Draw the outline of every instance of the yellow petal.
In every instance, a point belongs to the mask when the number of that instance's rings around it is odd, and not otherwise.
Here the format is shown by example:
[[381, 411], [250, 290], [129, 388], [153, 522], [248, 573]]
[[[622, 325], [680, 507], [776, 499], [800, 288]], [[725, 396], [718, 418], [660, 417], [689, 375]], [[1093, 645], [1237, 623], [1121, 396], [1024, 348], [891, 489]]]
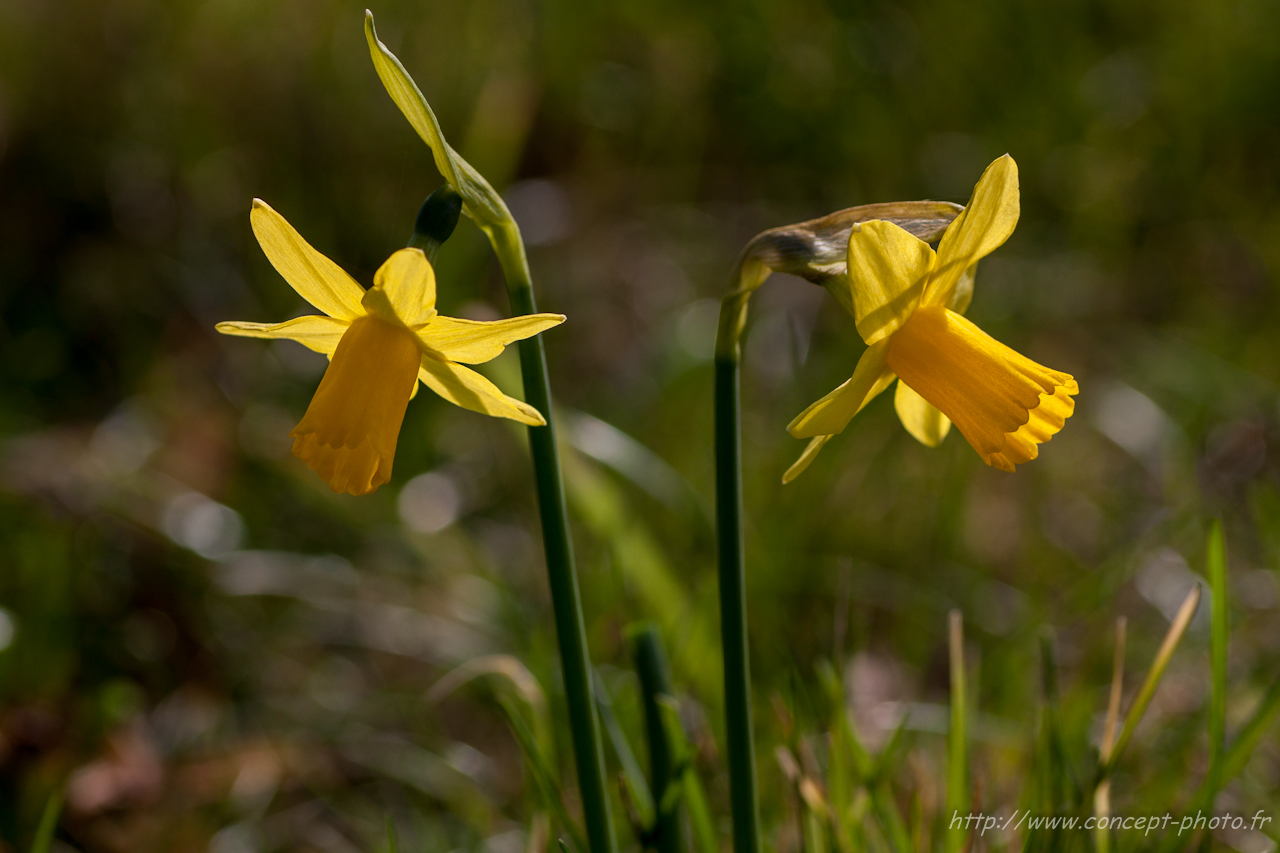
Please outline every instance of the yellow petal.
[[977, 263], [965, 270], [955, 286], [947, 303], [943, 306], [960, 314], [965, 314], [972, 300], [976, 276]]
[[564, 322], [565, 315], [545, 313], [532, 315], [525, 315], [497, 321], [477, 321], [436, 315], [417, 333], [427, 346], [450, 361], [471, 364], [484, 363], [498, 356], [508, 344], [525, 339]]
[[828, 435], [821, 435], [813, 437], [802, 454], [793, 465], [789, 467], [783, 476], [782, 481], [784, 485], [790, 483], [806, 470], [832, 436]]
[[1038, 445], [1048, 441], [1063, 427], [1064, 421], [1074, 413], [1074, 395], [1078, 394], [1078, 385], [1073, 378], [1055, 388], [1052, 394], [1041, 394], [1039, 405], [1030, 411], [1028, 422], [1007, 438], [1005, 450], [995, 456], [987, 463], [1007, 471], [1013, 471], [1016, 465], [1035, 459], [1038, 455]]
[[810, 406], [790, 423], [787, 431], [795, 438], [806, 438], [840, 433], [863, 406], [887, 387], [894, 375], [886, 366], [886, 360], [889, 349], [889, 339], [870, 346], [862, 355], [851, 378], [821, 399]]
[[365, 290], [332, 261], [309, 245], [283, 217], [260, 199], [254, 199], [251, 214], [251, 225], [262, 249], [274, 267], [301, 296], [318, 309], [335, 318], [351, 320], [364, 314], [360, 304]]
[[989, 165], [978, 182], [968, 205], [947, 229], [940, 241], [935, 271], [923, 303], [931, 305], [948, 305], [953, 290], [966, 270], [1005, 242], [1015, 229], [1020, 212], [1018, 169], [1012, 158], [1006, 154]]
[[373, 313], [370, 296], [383, 295], [396, 321], [410, 328], [415, 328], [428, 321], [435, 315], [436, 285], [434, 270], [422, 250], [415, 248], [406, 248], [397, 251], [379, 268], [374, 277], [374, 288], [366, 294], [363, 302], [365, 309]]
[[222, 334], [257, 338], [294, 340], [315, 351], [331, 356], [349, 325], [348, 321], [321, 315], [307, 315], [279, 323], [270, 324], [241, 321], [230, 321], [218, 323], [215, 328]]
[[292, 432], [294, 455], [303, 460], [325, 480], [335, 492], [359, 495], [370, 493], [390, 479], [398, 436], [410, 396], [416, 384], [416, 374], [421, 355], [415, 336], [407, 330], [374, 317], [362, 317], [353, 322], [343, 336], [304, 417]]
[[908, 323], [891, 338], [886, 363], [905, 383], [949, 418], [987, 464], [1009, 471], [1038, 455], [1037, 445], [1049, 440], [1072, 414], [1078, 386], [1071, 375], [1045, 367], [998, 342], [961, 315], [933, 305], [919, 309]]
[[903, 425], [909, 433], [919, 441], [929, 447], [937, 447], [947, 435], [951, 426], [951, 421], [936, 408], [912, 389], [900, 379], [895, 392], [895, 408]]
[[445, 399], [461, 407], [484, 414], [511, 419], [532, 426], [542, 426], [547, 422], [538, 411], [527, 404], [503, 394], [493, 383], [475, 371], [455, 363], [444, 361], [431, 355], [422, 355], [418, 379]]
[[934, 252], [928, 245], [898, 226], [888, 222], [876, 220], [853, 226], [848, 245], [848, 285], [858, 331], [868, 346], [882, 340], [904, 324], [918, 305], [934, 262]]

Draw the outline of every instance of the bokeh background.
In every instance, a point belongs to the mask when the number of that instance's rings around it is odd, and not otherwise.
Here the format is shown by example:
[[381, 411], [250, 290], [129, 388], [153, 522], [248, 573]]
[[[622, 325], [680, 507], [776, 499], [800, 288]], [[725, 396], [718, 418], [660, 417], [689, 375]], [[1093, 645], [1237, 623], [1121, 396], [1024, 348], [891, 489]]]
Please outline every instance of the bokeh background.
[[[783, 429], [796, 413], [848, 376], [862, 347], [850, 320], [819, 287], [777, 276], [754, 299], [743, 375], [749, 593], [766, 837], [797, 850], [792, 797], [772, 749], [786, 734], [780, 704], [804, 719], [821, 659], [836, 663], [864, 738], [875, 745], [906, 715], [910, 742], [894, 781], [903, 806], [937, 811], [943, 776], [947, 610], [963, 609], [975, 700], [975, 767], [988, 808], [1019, 804], [1039, 716], [1038, 637], [1052, 629], [1068, 730], [1094, 742], [1109, 683], [1114, 618], [1129, 618], [1131, 673], [1144, 670], [1180, 599], [1201, 578], [1206, 520], [1223, 516], [1232, 560], [1230, 726], [1245, 716], [1278, 672], [1280, 313], [1274, 290], [1280, 262], [1280, 7], [1265, 0], [1009, 0], [999, 3], [760, 0], [706, 3], [473, 0], [379, 5], [379, 33], [420, 83], [454, 146], [501, 190], [526, 234], [540, 306], [570, 319], [544, 336], [564, 425], [566, 473], [592, 656], [642, 757], [627, 625], [646, 618], [660, 624], [714, 810], [725, 815], [711, 509], [711, 353], [718, 299], [739, 248], [757, 231], [868, 202], [924, 198], [964, 201], [987, 162], [1008, 151], [1021, 166], [1022, 220], [1010, 242], [982, 264], [970, 317], [1000, 340], [1080, 380], [1077, 414], [1034, 462], [1011, 476], [985, 467], [958, 434], [930, 451], [900, 429], [888, 394], [865, 410], [801, 480], [783, 489], [779, 476], [804, 447]], [[430, 703], [425, 692], [453, 667], [486, 655], [512, 655], [538, 678], [562, 727], [553, 632], [523, 431], [420, 395], [409, 407], [391, 483], [369, 498], [336, 497], [287, 450], [326, 361], [297, 345], [218, 337], [219, 319], [280, 320], [309, 310], [269, 266], [249, 231], [249, 200], [261, 196], [362, 283], [408, 237], [418, 205], [440, 182], [428, 153], [378, 84], [362, 35], [363, 6], [335, 0], [0, 1], [0, 850], [25, 850], [51, 791], [68, 782], [56, 851], [344, 851], [384, 849], [388, 817], [408, 850], [518, 851], [526, 844], [531, 794], [492, 689], [476, 683]], [[1205, 770], [1206, 620], [1197, 618], [1114, 786], [1115, 811], [1178, 809]], [[441, 311], [476, 318], [506, 316], [503, 279], [482, 235], [465, 219], [439, 259]], [[1280, 736], [1272, 732], [1219, 805], [1270, 810], [1280, 778]], [[510, 393], [520, 389], [511, 352], [484, 369]], [[1263, 835], [1218, 838], [1243, 851], [1275, 849]], [[558, 728], [559, 763], [571, 783], [567, 732]]]

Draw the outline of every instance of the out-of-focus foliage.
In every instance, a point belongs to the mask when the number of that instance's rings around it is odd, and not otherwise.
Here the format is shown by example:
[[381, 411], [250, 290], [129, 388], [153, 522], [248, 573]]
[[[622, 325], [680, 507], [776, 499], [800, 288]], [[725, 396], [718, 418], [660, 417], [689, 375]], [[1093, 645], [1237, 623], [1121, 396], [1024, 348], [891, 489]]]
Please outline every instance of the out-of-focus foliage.
[[[905, 719], [885, 789], [939, 844], [945, 773], [948, 609], [966, 613], [975, 808], [1027, 807], [1030, 766], [1043, 742], [1039, 636], [1050, 625], [1059, 680], [1054, 725], [1068, 744], [1098, 743], [1110, 676], [1113, 618], [1129, 618], [1129, 700], [1188, 588], [1202, 582], [1205, 517], [1221, 513], [1232, 550], [1226, 729], [1231, 739], [1276, 677], [1278, 660], [1280, 272], [1280, 8], [1264, 0], [1015, 0], [997, 5], [770, 0], [741, 4], [475, 0], [376, 7], [380, 35], [422, 85], [451, 141], [503, 194], [526, 236], [541, 308], [570, 316], [546, 336], [553, 386], [566, 411], [567, 477], [591, 647], [622, 727], [642, 756], [640, 697], [623, 629], [636, 618], [659, 623], [712, 814], [725, 815], [710, 509], [710, 363], [718, 298], [740, 247], [757, 231], [861, 203], [930, 197], [962, 202], [986, 163], [1008, 151], [1021, 166], [1023, 219], [1010, 242], [980, 266], [970, 317], [999, 339], [1080, 379], [1078, 413], [1033, 463], [1011, 476], [985, 468], [958, 435], [931, 451], [899, 429], [887, 394], [826, 448], [823, 465], [784, 490], [778, 479], [803, 446], [783, 429], [806, 404], [848, 376], [862, 348], [850, 319], [810, 283], [775, 277], [755, 296], [744, 358], [744, 442], [750, 611], [765, 829], [780, 849], [795, 850], [810, 829], [774, 745], [821, 764], [830, 709], [818, 661], [832, 659], [862, 740], [876, 751]], [[262, 257], [248, 226], [249, 199], [263, 197], [363, 283], [408, 238], [419, 202], [440, 183], [429, 154], [380, 87], [363, 40], [363, 6], [334, 2], [0, 0], [0, 850], [27, 850], [52, 791], [66, 782], [66, 805], [52, 850], [386, 850], [389, 815], [403, 850], [520, 850], [546, 805], [507, 725], [508, 686], [477, 680], [431, 705], [425, 691], [454, 666], [493, 653], [517, 657], [549, 694], [548, 762], [572, 780], [523, 433], [421, 395], [410, 404], [392, 482], [370, 498], [335, 497], [288, 452], [288, 438], [326, 363], [298, 346], [217, 338], [218, 319], [277, 319], [305, 309]], [[1112, 812], [1178, 811], [1202, 783], [1210, 692], [1207, 614], [1193, 621], [1111, 785]], [[440, 253], [440, 310], [489, 319], [507, 311], [502, 281], [482, 234], [465, 222]], [[1235, 812], [1272, 807], [1280, 775], [1280, 740], [1270, 731], [1218, 804]], [[501, 387], [519, 393], [513, 354], [485, 368]]]

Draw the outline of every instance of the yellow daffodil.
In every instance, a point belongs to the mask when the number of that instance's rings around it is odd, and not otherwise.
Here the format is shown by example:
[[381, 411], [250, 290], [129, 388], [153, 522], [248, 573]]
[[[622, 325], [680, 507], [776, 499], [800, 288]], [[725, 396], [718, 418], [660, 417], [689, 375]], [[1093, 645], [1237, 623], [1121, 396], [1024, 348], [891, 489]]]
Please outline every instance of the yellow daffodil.
[[850, 379], [802, 412], [787, 428], [795, 438], [812, 438], [808, 448], [783, 477], [788, 483], [806, 469], [828, 440], [845, 428], [857, 412], [898, 378], [894, 405], [905, 428], [924, 445], [938, 446], [954, 423], [987, 465], [1007, 471], [1038, 456], [1038, 446], [1056, 434], [1073, 412], [1078, 385], [1071, 375], [1044, 367], [995, 340], [963, 316], [972, 294], [974, 264], [1004, 243], [1016, 225], [1020, 211], [1017, 166], [1007, 154], [988, 166], [975, 188], [969, 204], [944, 232], [937, 251], [896, 225], [878, 219], [855, 225], [848, 241], [847, 275], [830, 290], [856, 320], [856, 328], [868, 346]]
[[419, 381], [452, 403], [474, 411], [539, 427], [546, 421], [535, 408], [506, 395], [480, 374], [462, 365], [487, 362], [501, 353], [506, 346], [564, 322], [563, 314], [536, 314], [489, 322], [439, 316], [435, 308], [436, 291], [433, 267], [419, 248], [397, 250], [376, 272], [373, 287], [367, 291], [332, 261], [312, 247], [271, 207], [255, 198], [250, 218], [254, 233], [272, 265], [298, 293], [324, 314], [303, 316], [282, 323], [222, 322], [216, 326], [221, 333], [251, 337], [291, 339], [332, 359], [304, 416], [291, 433], [294, 455], [307, 462], [336, 493], [367, 494], [389, 481], [398, 437], [409, 399], [416, 393]]

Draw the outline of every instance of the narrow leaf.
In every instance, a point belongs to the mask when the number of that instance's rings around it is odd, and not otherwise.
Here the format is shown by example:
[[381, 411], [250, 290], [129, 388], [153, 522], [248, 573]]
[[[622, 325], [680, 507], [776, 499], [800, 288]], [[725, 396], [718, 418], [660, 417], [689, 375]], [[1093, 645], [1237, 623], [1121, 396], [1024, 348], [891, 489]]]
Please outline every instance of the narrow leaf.
[[1190, 591], [1175, 617], [1156, 655], [1151, 668], [1126, 716], [1124, 725], [1110, 757], [1103, 765], [1100, 771], [1100, 779], [1109, 776], [1122, 756], [1129, 740], [1149, 705], [1171, 659], [1172, 655], [1186, 631], [1197, 608], [1201, 595], [1201, 588], [1197, 585]]
[[1220, 783], [1225, 735], [1225, 713], [1228, 625], [1226, 571], [1226, 550], [1221, 521], [1215, 519], [1210, 528], [1208, 539], [1206, 567], [1211, 589], [1211, 630], [1210, 634], [1211, 690], [1209, 716], [1210, 767], [1208, 776], [1210, 799], [1214, 796]]
[[960, 610], [952, 610], [949, 615], [950, 699], [950, 723], [948, 731], [948, 761], [946, 809], [943, 819], [948, 825], [946, 840], [946, 850], [950, 853], [959, 853], [965, 846], [966, 834], [963, 828], [951, 828], [950, 824], [954, 816], [963, 816], [969, 813], [969, 792], [967, 766], [967, 732], [965, 674], [963, 644], [963, 622]]
[[46, 803], [31, 848], [31, 853], [48, 853], [57, 827], [63, 804], [63, 794], [60, 788], [52, 794]]
[[506, 716], [546, 807], [553, 812], [578, 849], [586, 849], [580, 831], [565, 808], [555, 773], [546, 760], [528, 724], [511, 699], [505, 696], [499, 696], [498, 701]]
[[[677, 703], [673, 697], [663, 696], [658, 700], [676, 768], [675, 779], [672, 784], [671, 794], [682, 796], [692, 826], [697, 853], [719, 853], [717, 834], [705, 793], [694, 767], [696, 751], [687, 739], [681, 722]], [[668, 795], [665, 791], [660, 799], [664, 810], [669, 807], [666, 801]]]
[[611, 699], [601, 678], [595, 673], [595, 698], [600, 717], [608, 737], [622, 767], [623, 775], [640, 823], [645, 830], [652, 829], [655, 819], [655, 809], [654, 800], [647, 781], [616, 716]]

